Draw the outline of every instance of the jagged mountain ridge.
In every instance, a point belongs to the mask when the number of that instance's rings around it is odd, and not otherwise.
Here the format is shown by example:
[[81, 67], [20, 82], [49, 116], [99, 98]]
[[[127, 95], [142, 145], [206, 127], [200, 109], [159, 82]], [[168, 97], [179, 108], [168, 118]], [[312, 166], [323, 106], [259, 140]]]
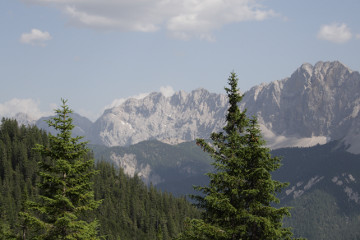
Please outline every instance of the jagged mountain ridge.
[[[350, 146], [349, 150], [354, 153], [360, 153], [360, 76], [359, 72], [351, 70], [341, 63], [337, 61], [333, 62], [319, 62], [313, 65], [306, 63], [299, 67], [290, 77], [269, 83], [256, 86], [247, 91], [241, 104], [241, 108], [248, 108], [248, 115], [257, 115], [264, 136], [269, 146], [274, 149], [283, 147], [304, 146], [312, 146], [319, 143], [323, 144], [331, 140], [341, 139]], [[225, 115], [228, 107], [226, 96], [221, 94], [211, 93], [204, 89], [197, 89], [189, 93], [179, 91], [170, 97], [166, 97], [160, 93], [152, 93], [142, 99], [129, 99], [119, 106], [106, 110], [100, 118], [94, 123], [85, 120], [80, 116], [74, 115], [75, 124], [77, 125], [76, 134], [85, 135], [87, 140], [94, 144], [102, 144], [108, 146], [122, 146], [134, 144], [145, 140], [156, 139], [168, 143], [177, 143], [185, 141], [191, 141], [197, 138], [209, 138], [211, 132], [220, 131], [225, 123]], [[46, 128], [42, 121], [37, 121], [37, 125], [42, 128]]]
[[[330, 140], [345, 139], [349, 144], [353, 145], [358, 142], [360, 129], [360, 76], [359, 72], [352, 71], [340, 62], [319, 62], [313, 65], [306, 63], [300, 67], [288, 78], [257, 86], [247, 91], [241, 104], [241, 108], [247, 108], [249, 115], [257, 114], [265, 138], [268, 142], [269, 146], [275, 148], [293, 146], [311, 146], [319, 143], [323, 144]], [[153, 93], [143, 99], [130, 99], [121, 105], [106, 111], [95, 123], [93, 129], [93, 136], [99, 136], [95, 142], [109, 146], [128, 145], [149, 139], [156, 139], [167, 142], [172, 142], [190, 141], [196, 138], [208, 138], [213, 131], [220, 131], [225, 123], [225, 116], [227, 109], [227, 101], [225, 95], [210, 93], [204, 89], [197, 89], [188, 94], [182, 91], [178, 92], [171, 97], [166, 97], [158, 93]]]
[[106, 110], [102, 116], [94, 123], [93, 132], [92, 136], [97, 135], [99, 139], [95, 139], [95, 143], [104, 144], [108, 146], [129, 145], [150, 139], [156, 139], [170, 143], [195, 140], [194, 139], [199, 137], [204, 138], [208, 138], [210, 133], [222, 128], [224, 124], [224, 117], [226, 113], [227, 100], [225, 96], [220, 94], [210, 93], [204, 89], [197, 89], [188, 94], [181, 90], [170, 97], [166, 97], [159, 93], [152, 93], [142, 99], [129, 99], [120, 106]]
[[256, 86], [246, 93], [242, 105], [246, 107], [250, 113], [257, 113], [258, 117], [277, 134], [290, 135], [299, 135], [305, 137], [328, 135], [332, 138], [337, 139], [343, 137], [343, 132], [349, 130], [349, 126], [348, 122], [358, 117], [360, 98], [360, 76], [358, 72], [353, 72], [349, 69], [339, 62], [318, 62], [314, 67], [309, 64], [304, 64], [293, 73], [291, 77], [265, 85]]
[[347, 143], [352, 144], [360, 140], [359, 136], [360, 85], [360, 72], [352, 71], [341, 63], [337, 62], [318, 62], [313, 66], [307, 63], [298, 68], [290, 77], [282, 80], [254, 87], [244, 94], [245, 96], [241, 106], [247, 108], [250, 114], [256, 114], [263, 125], [263, 131], [271, 144], [276, 144], [276, 139], [271, 137], [271, 133], [275, 136], [285, 136], [282, 140], [284, 142], [292, 138], [303, 139], [310, 139], [316, 137], [320, 144], [324, 141], [353, 138]]

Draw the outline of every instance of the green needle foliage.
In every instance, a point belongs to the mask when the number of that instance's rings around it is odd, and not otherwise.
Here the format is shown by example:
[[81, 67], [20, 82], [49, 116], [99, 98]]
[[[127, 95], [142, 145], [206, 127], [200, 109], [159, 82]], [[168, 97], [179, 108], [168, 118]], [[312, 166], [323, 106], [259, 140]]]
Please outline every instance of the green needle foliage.
[[[37, 145], [35, 150], [42, 154], [44, 160], [39, 162], [40, 174], [41, 179], [39, 185], [40, 194], [38, 201], [34, 202], [30, 201], [26, 202], [27, 210], [20, 213], [23, 220], [24, 226], [28, 225], [36, 239], [97, 239], [99, 225], [97, 220], [91, 219], [89, 212], [97, 208], [101, 201], [94, 201], [94, 195], [92, 178], [97, 173], [94, 169], [94, 161], [88, 157], [88, 150], [86, 146], [86, 142], [79, 142], [83, 137], [77, 137], [73, 138], [71, 134], [74, 127], [70, 115], [72, 112], [66, 104], [67, 100], [62, 100], [62, 106], [55, 111], [57, 115], [47, 122], [52, 127], [58, 132], [56, 136], [49, 134], [49, 146]], [[23, 234], [23, 240], [26, 236], [26, 230]]]
[[276, 157], [271, 157], [269, 149], [265, 147], [259, 128], [256, 117], [250, 119], [246, 115], [246, 110], [241, 111], [237, 105], [242, 99], [237, 87], [238, 79], [235, 73], [231, 73], [228, 80], [229, 88], [225, 88], [229, 101], [229, 107], [226, 119], [227, 123], [222, 132], [211, 134], [212, 143], [208, 143], [203, 139], [198, 139], [197, 144], [214, 159], [213, 167], [217, 170], [213, 173], [208, 173], [210, 180], [209, 186], [194, 188], [203, 193], [199, 196], [193, 196], [197, 201], [200, 208], [204, 210], [202, 219], [187, 220], [187, 230], [180, 235], [179, 239], [229, 239], [256, 240], [291, 239], [292, 235], [291, 230], [283, 227], [282, 221], [285, 216], [289, 216], [289, 209], [285, 207], [277, 208], [272, 206], [280, 201], [275, 195], [288, 185], [272, 179], [271, 173], [280, 167], [280, 159]]

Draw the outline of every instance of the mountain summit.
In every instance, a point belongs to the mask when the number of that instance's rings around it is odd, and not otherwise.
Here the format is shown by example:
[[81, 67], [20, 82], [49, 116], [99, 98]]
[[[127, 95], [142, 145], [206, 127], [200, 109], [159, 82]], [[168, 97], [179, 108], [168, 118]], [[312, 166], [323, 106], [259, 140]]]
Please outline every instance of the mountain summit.
[[268, 139], [269, 143], [276, 147], [276, 145], [283, 147], [286, 142], [291, 145], [300, 145], [316, 143], [323, 143], [328, 140], [343, 139], [355, 140], [358, 136], [360, 128], [359, 122], [360, 118], [359, 112], [360, 108], [360, 76], [359, 72], [352, 71], [341, 63], [337, 62], [318, 62], [313, 66], [307, 63], [298, 68], [290, 77], [282, 80], [254, 87], [246, 92], [242, 106], [247, 108], [249, 113], [256, 114], [263, 125], [263, 131]]
[[101, 143], [110, 146], [134, 144], [144, 140], [155, 139], [170, 143], [175, 143], [193, 140], [198, 137], [208, 137], [210, 133], [222, 128], [226, 109], [226, 97], [222, 95], [211, 93], [204, 89], [198, 89], [188, 93], [180, 91], [170, 97], [166, 97], [160, 93], [152, 93], [142, 99], [129, 99], [120, 106], [106, 110], [102, 116], [94, 123], [93, 129], [95, 132], [93, 136], [97, 135], [96, 143]]
[[[301, 65], [290, 77], [269, 83], [256, 86], [246, 92], [240, 107], [248, 109], [248, 115], [257, 115], [265, 140], [272, 149], [284, 147], [299, 146], [303, 147], [326, 143], [330, 140], [341, 140], [349, 146], [348, 151], [355, 153], [360, 153], [360, 73], [352, 70], [336, 60], [335, 62], [318, 62], [314, 66], [308, 63]], [[211, 133], [220, 131], [225, 123], [225, 116], [227, 109], [227, 100], [225, 95], [210, 93], [206, 90], [201, 88], [188, 93], [180, 91], [171, 96], [167, 97], [160, 93], [152, 93], [141, 99], [128, 99], [119, 106], [106, 110], [100, 118], [94, 123], [82, 120], [76, 122], [83, 135], [94, 144], [100, 144], [108, 146], [121, 146], [134, 144], [145, 140], [156, 139], [168, 143], [176, 143], [193, 140], [197, 138], [209, 138]]]

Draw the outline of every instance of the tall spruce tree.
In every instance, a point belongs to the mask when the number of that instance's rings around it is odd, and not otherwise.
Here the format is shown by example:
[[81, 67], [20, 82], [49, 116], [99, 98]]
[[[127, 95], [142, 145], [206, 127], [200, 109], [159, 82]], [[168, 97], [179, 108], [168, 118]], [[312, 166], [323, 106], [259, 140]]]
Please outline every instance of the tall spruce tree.
[[276, 208], [272, 205], [280, 202], [276, 196], [287, 184], [272, 179], [271, 172], [280, 167], [280, 158], [271, 157], [269, 149], [265, 147], [259, 128], [256, 117], [248, 118], [245, 110], [241, 111], [238, 106], [242, 98], [237, 87], [238, 79], [235, 73], [231, 73], [228, 79], [229, 88], [225, 88], [229, 101], [229, 108], [226, 117], [226, 125], [221, 132], [211, 134], [211, 144], [202, 139], [197, 139], [197, 143], [202, 149], [210, 154], [214, 161], [215, 172], [206, 174], [210, 177], [210, 185], [195, 187], [203, 194], [195, 197], [199, 207], [204, 210], [202, 219], [187, 220], [187, 229], [180, 235], [179, 239], [227, 239], [258, 240], [291, 239], [292, 235], [291, 230], [282, 226], [283, 216], [289, 216], [289, 209], [285, 207]]
[[[57, 115], [48, 121], [49, 126], [54, 128], [57, 132], [57, 136], [49, 134], [49, 146], [39, 145], [35, 148], [45, 159], [39, 163], [41, 180], [39, 185], [40, 193], [38, 201], [34, 202], [28, 201], [26, 204], [28, 208], [20, 214], [23, 219], [23, 222], [28, 224], [36, 233], [36, 239], [98, 239], [98, 221], [91, 218], [88, 213], [98, 207], [101, 201], [94, 201], [94, 193], [92, 189], [92, 178], [95, 173], [93, 159], [89, 158], [86, 142], [81, 142], [82, 137], [72, 137], [72, 130], [74, 127], [70, 115], [72, 111], [66, 104], [67, 100], [62, 100], [62, 106], [55, 111]], [[27, 238], [24, 231], [23, 239]]]

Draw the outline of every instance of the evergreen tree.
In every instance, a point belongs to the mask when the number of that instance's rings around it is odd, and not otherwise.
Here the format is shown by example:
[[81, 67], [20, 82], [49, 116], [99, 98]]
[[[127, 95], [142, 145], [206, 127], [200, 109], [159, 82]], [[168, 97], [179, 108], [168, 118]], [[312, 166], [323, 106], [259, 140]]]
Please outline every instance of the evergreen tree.
[[94, 193], [92, 189], [92, 179], [96, 172], [93, 167], [94, 163], [88, 156], [88, 150], [85, 142], [80, 141], [82, 137], [72, 137], [72, 130], [74, 126], [72, 123], [72, 118], [69, 116], [72, 112], [66, 104], [67, 100], [62, 100], [62, 107], [56, 110], [57, 115], [48, 121], [49, 126], [54, 128], [57, 132], [56, 136], [49, 134], [49, 146], [37, 145], [35, 149], [44, 157], [39, 163], [41, 180], [39, 184], [40, 194], [38, 202], [27, 201], [27, 205], [28, 209], [32, 210], [36, 213], [25, 211], [20, 214], [24, 222], [29, 224], [34, 229], [36, 225], [40, 230], [36, 239], [98, 239], [98, 220], [87, 220], [89, 211], [96, 209], [99, 205], [100, 201], [94, 201]]
[[241, 239], [245, 240], [291, 239], [292, 234], [289, 228], [283, 228], [282, 221], [284, 216], [289, 216], [289, 208], [276, 208], [272, 205], [279, 202], [275, 195], [288, 184], [271, 179], [271, 172], [280, 167], [280, 158], [271, 157], [269, 149], [265, 147], [255, 116], [251, 119], [246, 116], [246, 110], [242, 111], [237, 107], [243, 96], [239, 94], [237, 86], [238, 79], [235, 73], [231, 73], [228, 80], [229, 88], [225, 88], [229, 101], [229, 108], [226, 117], [226, 125], [223, 132], [212, 133], [211, 138], [212, 142], [208, 143], [203, 139], [198, 139], [197, 143], [205, 151], [209, 153], [214, 160], [213, 165], [216, 171], [208, 174], [210, 181], [209, 186], [196, 187], [203, 195], [193, 197], [197, 200], [199, 208], [204, 210], [202, 219], [194, 219], [186, 221], [187, 229], [180, 235], [179, 239]]

